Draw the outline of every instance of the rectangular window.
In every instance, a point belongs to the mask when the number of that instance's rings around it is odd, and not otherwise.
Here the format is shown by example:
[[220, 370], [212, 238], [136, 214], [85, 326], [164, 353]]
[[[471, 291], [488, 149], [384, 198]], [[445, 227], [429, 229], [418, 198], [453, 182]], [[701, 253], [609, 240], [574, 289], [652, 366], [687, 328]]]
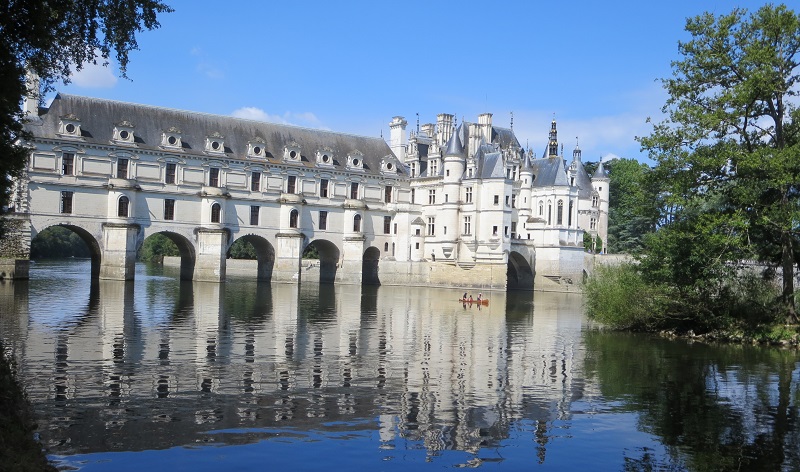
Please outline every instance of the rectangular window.
[[498, 205], [499, 203], [499, 195], [494, 195], [494, 205]]
[[175, 199], [165, 199], [164, 202], [164, 217], [163, 215], [164, 220], [174, 220]]
[[62, 158], [62, 175], [74, 175], [74, 165], [75, 155], [72, 153], [63, 153]]
[[320, 182], [320, 197], [324, 198], [328, 198], [329, 190], [329, 181], [326, 179], [322, 179]]
[[415, 231], [415, 235], [418, 236], [420, 236], [420, 230], [418, 227]]
[[176, 180], [176, 163], [166, 163], [165, 182], [167, 184], [175, 184]]
[[219, 168], [210, 168], [209, 171], [209, 186], [212, 187], [219, 187]]
[[510, 198], [507, 194], [505, 197], [505, 205], [506, 207], [510, 206]]
[[412, 188], [411, 191], [411, 204], [414, 204], [415, 202], [415, 189]]
[[122, 179], [128, 179], [128, 159], [119, 158], [117, 161], [117, 178]]
[[516, 238], [517, 223], [516, 222], [512, 222], [511, 225], [511, 238], [514, 239]]
[[250, 209], [250, 225], [257, 226], [259, 223], [259, 213], [260, 207], [258, 206], [251, 206]]
[[61, 191], [61, 213], [70, 214], [72, 213], [73, 205], [73, 191]]
[[390, 234], [391, 232], [391, 216], [384, 216], [384, 234]]
[[319, 214], [319, 229], [322, 230], [326, 230], [327, 228], [327, 220], [328, 212], [326, 211], [320, 211]]
[[465, 190], [466, 194], [465, 195], [465, 202], [468, 203], [472, 203], [473, 199], [473, 191], [472, 187], [467, 187]]
[[436, 198], [435, 189], [432, 189], [428, 191], [429, 193], [429, 204], [435, 204], [436, 202]]
[[256, 192], [260, 191], [261, 173], [259, 172], [252, 172], [251, 177], [251, 186], [250, 190], [254, 192]]
[[286, 193], [291, 194], [297, 193], [296, 192], [296, 180], [297, 180], [296, 176], [288, 176], [287, 180], [287, 184]]
[[464, 219], [464, 234], [467, 235], [471, 235], [471, 216], [465, 216]]
[[511, 206], [512, 208], [516, 208], [516, 195], [512, 195], [511, 198]]
[[493, 226], [493, 230], [492, 234], [493, 236], [497, 236], [498, 228], [498, 226]]
[[397, 234], [397, 224], [396, 222], [393, 226], [393, 234]]
[[353, 199], [358, 199], [358, 195], [359, 185], [357, 182], [352, 182], [351, 185], [350, 198]]
[[430, 176], [434, 176], [438, 175], [438, 165], [436, 160], [434, 160], [430, 162], [430, 171], [428, 175]]
[[415, 245], [415, 249], [419, 250], [419, 244], [418, 241]]
[[410, 168], [410, 177], [416, 177], [416, 165], [415, 163], [411, 163]]
[[392, 201], [392, 197], [393, 187], [391, 186], [386, 186], [385, 189], [384, 195], [384, 199], [385, 203], [391, 203]]
[[428, 217], [427, 222], [427, 235], [432, 237], [435, 233], [435, 218], [433, 217]]

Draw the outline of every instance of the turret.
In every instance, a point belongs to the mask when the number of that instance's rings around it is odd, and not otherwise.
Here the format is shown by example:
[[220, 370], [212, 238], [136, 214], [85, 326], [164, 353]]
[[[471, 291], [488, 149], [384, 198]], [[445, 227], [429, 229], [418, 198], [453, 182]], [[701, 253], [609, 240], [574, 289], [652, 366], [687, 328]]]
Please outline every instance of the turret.
[[599, 197], [598, 207], [597, 224], [596, 230], [598, 235], [603, 242], [604, 251], [605, 253], [608, 242], [608, 219], [610, 188], [610, 179], [601, 160], [591, 179], [593, 188], [597, 193]]
[[551, 123], [551, 129], [549, 135], [548, 153], [547, 157], [554, 157], [558, 156], [558, 147], [557, 132], [556, 121], [554, 118]]

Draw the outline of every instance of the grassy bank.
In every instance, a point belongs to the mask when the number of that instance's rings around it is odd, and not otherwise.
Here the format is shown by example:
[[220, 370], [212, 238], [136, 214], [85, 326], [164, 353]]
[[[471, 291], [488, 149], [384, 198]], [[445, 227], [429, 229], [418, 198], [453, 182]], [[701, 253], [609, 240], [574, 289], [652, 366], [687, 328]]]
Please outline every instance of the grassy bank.
[[800, 342], [800, 327], [793, 325], [785, 325], [780, 303], [780, 289], [775, 283], [754, 273], [740, 273], [711, 285], [680, 290], [667, 284], [650, 281], [632, 264], [624, 264], [616, 267], [599, 267], [593, 277], [588, 280], [584, 289], [587, 314], [591, 319], [613, 329], [664, 333], [673, 336], [686, 336], [705, 339], [738, 342], [779, 344], [799, 346]]
[[34, 438], [35, 424], [32, 417], [30, 405], [16, 379], [12, 362], [6, 357], [2, 343], [0, 342], [0, 469], [6, 472], [31, 471], [55, 471], [56, 469], [49, 464], [42, 450], [41, 446]]

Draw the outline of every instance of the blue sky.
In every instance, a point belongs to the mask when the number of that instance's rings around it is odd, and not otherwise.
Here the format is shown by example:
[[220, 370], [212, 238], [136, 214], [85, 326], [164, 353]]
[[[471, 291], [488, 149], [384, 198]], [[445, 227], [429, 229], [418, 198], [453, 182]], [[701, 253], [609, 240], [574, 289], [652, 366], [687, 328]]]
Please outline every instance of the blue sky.
[[647, 116], [658, 120], [666, 97], [657, 79], [671, 75], [670, 61], [678, 59], [677, 42], [686, 39], [685, 18], [707, 11], [722, 15], [738, 6], [753, 11], [765, 2], [684, 0], [612, 2], [470, 1], [246, 1], [166, 0], [176, 11], [161, 17], [161, 28], [138, 35], [139, 50], [130, 54], [129, 79], [120, 79], [113, 63], [110, 68], [88, 66], [67, 86], [57, 84], [57, 90], [69, 93], [215, 114], [230, 115], [369, 136], [389, 136], [388, 124], [394, 115], [404, 116], [413, 130], [419, 113], [420, 123], [435, 122], [437, 113], [453, 113], [459, 121], [476, 121], [479, 113], [492, 112], [495, 125], [510, 127], [512, 112], [514, 129], [520, 142], [540, 154], [546, 145], [550, 122], [555, 116], [566, 155], [570, 156], [578, 138], [584, 161], [625, 157], [647, 161], [634, 137], [648, 134]]

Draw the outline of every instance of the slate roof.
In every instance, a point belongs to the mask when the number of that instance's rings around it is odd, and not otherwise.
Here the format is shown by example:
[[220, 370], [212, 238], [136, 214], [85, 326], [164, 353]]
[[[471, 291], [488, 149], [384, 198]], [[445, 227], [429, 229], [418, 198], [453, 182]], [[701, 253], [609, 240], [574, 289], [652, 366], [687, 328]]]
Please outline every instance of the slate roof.
[[592, 183], [587, 171], [585, 169], [582, 162], [578, 160], [572, 162], [576, 165], [575, 178], [575, 185], [579, 188], [578, 195], [580, 199], [590, 199], [592, 195], [593, 191]]
[[112, 140], [115, 124], [125, 121], [132, 123], [137, 146], [133, 149], [172, 152], [161, 148], [161, 138], [164, 131], [174, 127], [180, 130], [184, 153], [195, 156], [204, 156], [206, 137], [218, 133], [224, 137], [225, 154], [223, 158], [258, 161], [263, 159], [247, 157], [248, 143], [261, 138], [269, 159], [282, 162], [284, 145], [296, 142], [300, 147], [301, 165], [312, 166], [316, 164], [317, 150], [331, 149], [334, 170], [345, 170], [348, 154], [358, 151], [363, 153], [364, 174], [382, 174], [380, 163], [384, 158], [393, 160], [398, 173], [405, 174], [405, 168], [396, 161], [390, 148], [382, 138], [375, 138], [252, 120], [101, 99], [63, 94], [58, 94], [49, 108], [40, 115], [42, 123], [27, 124], [27, 129], [37, 138], [56, 138], [61, 116], [74, 115], [80, 121], [83, 141], [88, 144], [110, 145]]
[[537, 159], [531, 161], [531, 166], [535, 177], [532, 184], [533, 187], [569, 186], [565, 169], [563, 159], [558, 156], [553, 158]]

